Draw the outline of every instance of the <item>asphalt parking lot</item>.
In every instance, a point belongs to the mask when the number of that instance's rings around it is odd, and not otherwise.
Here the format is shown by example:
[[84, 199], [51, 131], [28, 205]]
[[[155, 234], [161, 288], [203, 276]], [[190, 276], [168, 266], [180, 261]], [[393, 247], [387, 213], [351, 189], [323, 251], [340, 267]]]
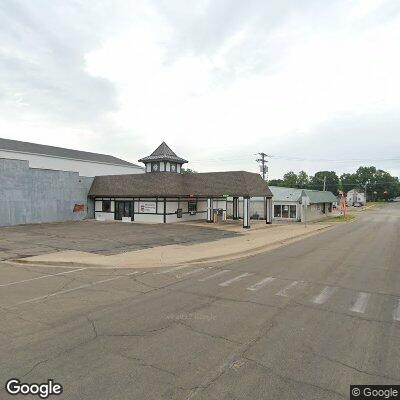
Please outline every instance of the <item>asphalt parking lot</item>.
[[0, 399], [25, 398], [6, 394], [4, 387], [6, 381], [15, 377], [26, 383], [45, 382], [50, 378], [63, 385], [62, 396], [49, 398], [74, 400], [145, 399], [217, 400], [224, 399], [348, 399], [350, 384], [400, 384], [400, 322], [399, 237], [400, 209], [394, 206], [361, 215], [354, 223], [342, 224], [319, 235], [270, 251], [239, 260], [216, 264], [190, 265], [149, 270], [91, 268], [39, 267], [0, 262], [0, 383]]
[[195, 226], [183, 223], [162, 225], [156, 224], [130, 224], [119, 222], [102, 222], [91, 220], [83, 221], [65, 222], [45, 224], [37, 224], [0, 228], [0, 260], [5, 260], [32, 256], [64, 250], [73, 250], [108, 255], [159, 246], [174, 244], [187, 244], [207, 242], [238, 235], [234, 232], [200, 226]]

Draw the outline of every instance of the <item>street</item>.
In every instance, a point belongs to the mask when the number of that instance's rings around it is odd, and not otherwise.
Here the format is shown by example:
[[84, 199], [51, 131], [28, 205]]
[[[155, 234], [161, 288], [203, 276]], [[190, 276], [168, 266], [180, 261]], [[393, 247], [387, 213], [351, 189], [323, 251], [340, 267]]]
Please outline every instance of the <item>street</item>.
[[393, 203], [363, 212], [352, 223], [344, 223], [322, 233], [274, 250], [235, 261], [150, 270], [19, 266], [5, 262], [0, 263], [0, 311], [1, 399], [13, 398], [3, 389], [7, 380], [17, 378], [26, 383], [39, 383], [52, 379], [64, 386], [62, 395], [52, 397], [63, 399], [219, 399], [348, 399], [350, 384], [400, 384], [400, 203]]

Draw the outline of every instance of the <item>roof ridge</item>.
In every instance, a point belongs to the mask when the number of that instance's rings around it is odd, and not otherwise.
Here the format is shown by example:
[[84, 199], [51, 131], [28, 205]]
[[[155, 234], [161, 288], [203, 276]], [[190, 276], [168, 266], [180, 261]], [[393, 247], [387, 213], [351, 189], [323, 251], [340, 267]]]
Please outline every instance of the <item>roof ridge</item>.
[[87, 151], [49, 145], [4, 138], [0, 138], [0, 149], [7, 151], [35, 154], [61, 158], [66, 158], [87, 161], [120, 165], [128, 165], [140, 168], [138, 165], [114, 156], [108, 154], [91, 152]]

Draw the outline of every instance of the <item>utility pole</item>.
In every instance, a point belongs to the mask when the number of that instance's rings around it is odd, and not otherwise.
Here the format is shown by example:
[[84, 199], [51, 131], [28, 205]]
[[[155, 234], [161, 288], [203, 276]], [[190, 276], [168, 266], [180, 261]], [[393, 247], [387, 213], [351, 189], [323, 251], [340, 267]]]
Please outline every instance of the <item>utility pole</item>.
[[324, 177], [323, 191], [326, 191], [326, 174]]
[[262, 164], [260, 165], [262, 173], [263, 179], [264, 180], [266, 180], [266, 174], [268, 170], [267, 164], [268, 162], [269, 161], [265, 158], [267, 157], [271, 157], [263, 152], [258, 153], [256, 154], [261, 156], [262, 157], [256, 160], [256, 161]]

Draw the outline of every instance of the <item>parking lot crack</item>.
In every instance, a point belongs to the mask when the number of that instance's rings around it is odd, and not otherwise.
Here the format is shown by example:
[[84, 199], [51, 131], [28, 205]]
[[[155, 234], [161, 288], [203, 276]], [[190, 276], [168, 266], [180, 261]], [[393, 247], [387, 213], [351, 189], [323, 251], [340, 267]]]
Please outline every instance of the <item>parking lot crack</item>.
[[39, 366], [48, 362], [50, 360], [48, 359], [44, 359], [46, 360], [42, 360], [36, 363], [31, 367], [29, 371], [28, 371], [20, 377], [24, 378], [30, 374]]
[[198, 330], [192, 327], [192, 326], [181, 321], [175, 321], [175, 323], [184, 327], [196, 333], [210, 337], [214, 339], [224, 340], [225, 341], [236, 344], [242, 345], [243, 343], [230, 339], [220, 335], [214, 335], [210, 333], [200, 330]]
[[293, 378], [279, 373], [272, 368], [254, 359], [247, 357], [242, 357], [246, 360], [250, 362], [267, 371], [271, 374], [271, 373], [281, 379], [285, 381], [308, 386], [330, 393], [334, 394], [341, 397], [342, 398], [346, 398], [346, 396], [339, 392], [329, 388], [309, 382]]
[[308, 354], [309, 353], [323, 359], [335, 364], [351, 369], [359, 373], [374, 377], [386, 379], [392, 381], [400, 382], [400, 378], [399, 377], [389, 376], [367, 371], [346, 363], [336, 359], [334, 359], [324, 354], [317, 352], [316, 353], [313, 349], [309, 348]]
[[138, 366], [151, 368], [156, 370], [167, 374], [174, 377], [178, 377], [177, 376], [174, 372], [151, 363], [149, 363], [140, 358], [136, 356], [127, 355], [122, 353], [117, 354], [126, 359], [134, 361], [140, 365]]
[[105, 337], [144, 337], [154, 335], [167, 329], [172, 325], [172, 323], [165, 326], [158, 328], [146, 331], [142, 331], [130, 333], [117, 333], [113, 334], [111, 333], [103, 334], [98, 334], [98, 336]]

